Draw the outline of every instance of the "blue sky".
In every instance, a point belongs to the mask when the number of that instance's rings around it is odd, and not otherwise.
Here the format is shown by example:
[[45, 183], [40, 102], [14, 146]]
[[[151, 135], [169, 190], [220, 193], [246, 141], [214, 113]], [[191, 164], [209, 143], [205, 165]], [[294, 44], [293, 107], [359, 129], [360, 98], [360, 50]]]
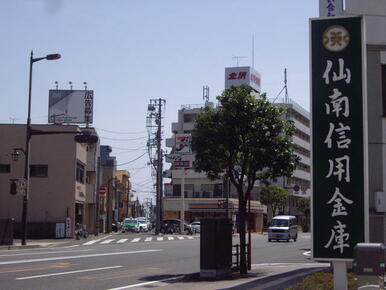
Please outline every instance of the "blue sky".
[[[88, 88], [94, 90], [94, 126], [99, 129], [102, 144], [111, 145], [119, 164], [133, 160], [145, 152], [147, 104], [151, 98], [166, 98], [164, 138], [171, 137], [171, 122], [177, 121], [177, 111], [183, 104], [202, 104], [202, 85], [210, 86], [210, 99], [214, 101], [224, 88], [224, 67], [237, 66], [233, 56], [246, 56], [239, 61], [240, 66], [251, 65], [252, 35], [255, 39], [255, 69], [262, 75], [262, 91], [275, 98], [283, 86], [283, 70], [287, 67], [289, 96], [309, 111], [309, 38], [308, 19], [318, 15], [318, 1], [302, 0], [293, 1], [273, 0], [268, 1], [256, 0], [233, 1], [225, 0], [172, 0], [154, 1], [114, 0], [107, 1], [91, 0], [5, 0], [0, 2], [0, 123], [25, 123], [27, 111], [29, 56], [32, 49], [36, 58], [51, 53], [61, 53], [62, 59], [54, 61], [42, 61], [34, 64], [32, 103], [32, 123], [47, 123], [48, 90], [55, 88], [54, 82], [58, 80], [60, 89], [69, 89], [68, 81], [73, 81], [73, 89], [84, 89], [83, 82], [88, 82]], [[133, 187], [141, 199], [151, 197], [152, 184], [147, 154], [136, 161], [119, 167], [131, 171]], [[123, 150], [118, 148], [137, 149], [133, 150]], [[121, 139], [139, 139], [133, 141]]]

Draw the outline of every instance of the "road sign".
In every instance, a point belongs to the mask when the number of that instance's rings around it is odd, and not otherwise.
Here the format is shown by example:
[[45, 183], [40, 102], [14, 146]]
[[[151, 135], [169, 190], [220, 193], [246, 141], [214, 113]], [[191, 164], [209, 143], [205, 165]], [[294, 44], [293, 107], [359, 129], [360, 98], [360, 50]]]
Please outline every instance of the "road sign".
[[27, 189], [27, 180], [23, 178], [22, 179], [18, 179], [17, 182], [17, 189], [19, 190], [23, 190]]
[[107, 187], [103, 186], [104, 187], [100, 187], [99, 190], [99, 194], [101, 195], [105, 195], [107, 192]]

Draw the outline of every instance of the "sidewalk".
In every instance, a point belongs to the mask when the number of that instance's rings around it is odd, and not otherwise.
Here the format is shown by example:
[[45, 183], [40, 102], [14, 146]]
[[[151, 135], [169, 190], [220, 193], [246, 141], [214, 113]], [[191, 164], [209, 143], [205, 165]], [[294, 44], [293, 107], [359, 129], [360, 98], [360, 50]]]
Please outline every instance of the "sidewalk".
[[141, 283], [136, 285], [135, 289], [149, 289], [149, 287], [165, 290], [168, 289], [184, 289], [188, 290], [193, 289], [203, 289], [207, 290], [228, 289], [236, 290], [241, 289], [278, 290], [285, 289], [303, 280], [308, 275], [317, 272], [327, 270], [330, 265], [329, 263], [278, 263], [274, 264], [258, 264], [252, 265], [252, 269], [247, 275], [241, 275], [238, 273], [233, 273], [232, 277], [222, 280], [201, 279], [198, 273], [187, 275], [180, 279], [181, 276], [174, 277], [170, 275], [169, 277], [160, 277], [159, 282], [154, 281]]
[[[22, 245], [21, 243], [21, 239], [14, 239], [13, 241], [13, 245], [0, 245], [0, 251], [3, 250], [29, 249], [34, 248], [42, 248], [54, 246], [63, 245], [77, 241], [73, 238], [62, 238], [58, 239], [27, 239], [26, 244], [27, 245]], [[88, 239], [81, 239], [84, 241], [98, 237], [98, 238], [102, 238], [108, 235], [111, 235], [111, 233], [101, 233], [98, 235], [93, 235], [93, 234], [88, 237]]]

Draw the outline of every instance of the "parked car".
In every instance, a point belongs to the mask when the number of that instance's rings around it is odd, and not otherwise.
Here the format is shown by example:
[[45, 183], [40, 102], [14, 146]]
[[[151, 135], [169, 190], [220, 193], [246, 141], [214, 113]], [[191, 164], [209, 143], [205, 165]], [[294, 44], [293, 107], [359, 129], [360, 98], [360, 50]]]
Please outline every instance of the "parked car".
[[122, 232], [130, 231], [131, 232], [139, 232], [140, 230], [140, 224], [137, 219], [125, 218], [122, 224]]
[[270, 242], [273, 240], [285, 240], [289, 241], [291, 238], [295, 243], [298, 235], [297, 230], [297, 226], [296, 217], [294, 216], [276, 216], [271, 220], [268, 232], [268, 241]]
[[195, 221], [196, 222], [192, 222], [190, 225], [195, 231], [196, 233], [200, 233], [200, 221]]
[[[168, 234], [179, 233], [180, 231], [180, 227], [181, 221], [178, 219], [166, 219], [162, 221], [161, 220], [160, 232], [163, 233]], [[184, 232], [188, 233], [186, 234], [191, 234], [195, 233], [195, 230], [188, 224], [184, 222]]]
[[149, 225], [147, 220], [145, 219], [137, 219], [137, 220], [139, 224], [139, 231], [141, 231], [148, 232], [149, 230]]

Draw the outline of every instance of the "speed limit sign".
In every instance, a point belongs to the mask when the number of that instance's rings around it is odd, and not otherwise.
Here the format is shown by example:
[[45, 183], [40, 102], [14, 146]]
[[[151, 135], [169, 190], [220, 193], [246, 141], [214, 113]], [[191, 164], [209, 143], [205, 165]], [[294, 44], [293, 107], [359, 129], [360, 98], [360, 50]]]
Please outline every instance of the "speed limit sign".
[[17, 184], [17, 189], [19, 190], [23, 190], [27, 189], [27, 180], [23, 178], [22, 179], [18, 179]]

